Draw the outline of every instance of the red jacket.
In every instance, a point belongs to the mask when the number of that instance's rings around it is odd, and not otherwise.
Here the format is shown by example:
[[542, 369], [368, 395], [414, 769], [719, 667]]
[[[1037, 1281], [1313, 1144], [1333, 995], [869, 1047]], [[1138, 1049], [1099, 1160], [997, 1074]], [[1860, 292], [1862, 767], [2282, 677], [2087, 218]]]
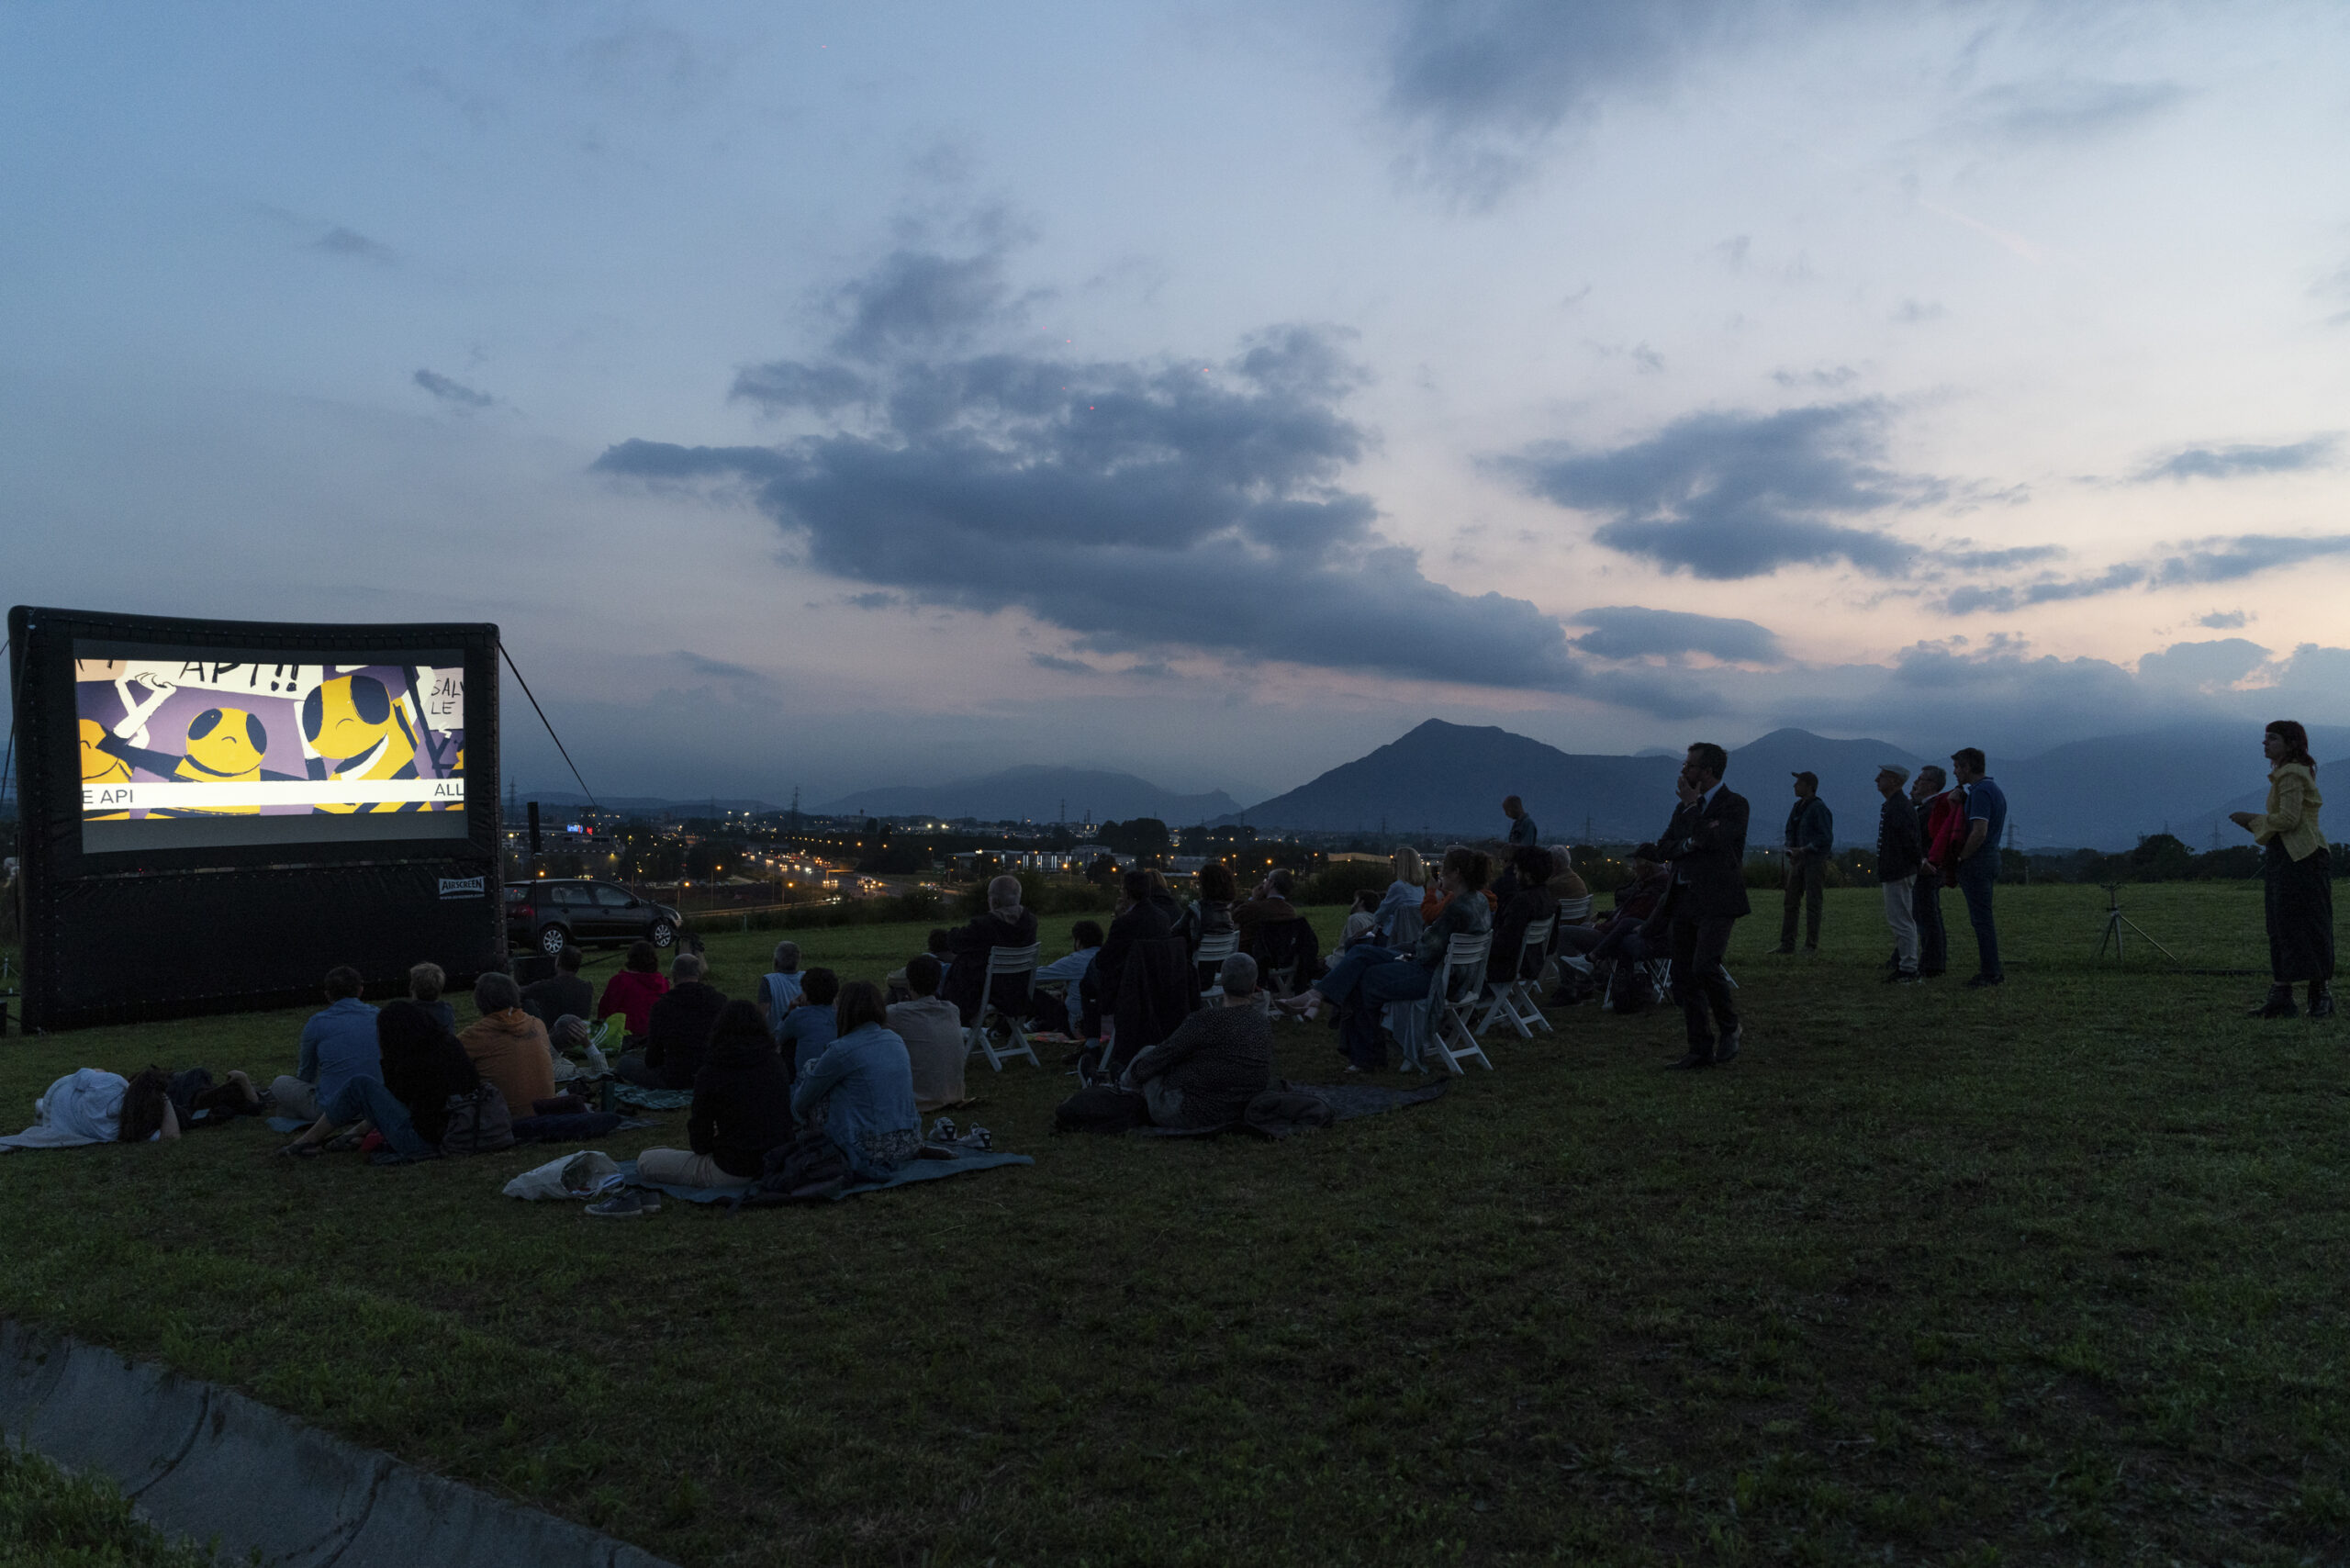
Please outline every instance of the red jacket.
[[1954, 868], [1967, 835], [1964, 789], [1954, 788], [1930, 799], [1924, 836], [1927, 859], [1943, 872], [1946, 886], [1954, 876]]
[[617, 1013], [624, 1016], [627, 1034], [642, 1036], [650, 1034], [650, 1014], [653, 1002], [667, 992], [671, 985], [666, 976], [655, 971], [639, 971], [623, 969], [614, 973], [608, 981], [598, 1004], [597, 1016], [599, 1020]]

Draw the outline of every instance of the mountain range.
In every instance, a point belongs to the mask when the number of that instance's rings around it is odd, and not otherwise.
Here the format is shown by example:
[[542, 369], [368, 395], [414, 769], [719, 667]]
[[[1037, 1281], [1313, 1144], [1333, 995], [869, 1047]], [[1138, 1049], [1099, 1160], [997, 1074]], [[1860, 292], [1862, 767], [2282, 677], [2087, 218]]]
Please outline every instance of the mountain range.
[[[1173, 825], [1244, 823], [1261, 829], [1497, 836], [1505, 829], [1499, 801], [1517, 793], [1549, 842], [1634, 841], [1653, 835], [1669, 817], [1680, 754], [1655, 747], [1634, 756], [1571, 753], [1494, 726], [1465, 726], [1432, 718], [1390, 744], [1245, 810], [1225, 790], [1177, 794], [1125, 772], [1030, 765], [936, 785], [877, 786], [809, 809], [818, 814], [941, 817], [1045, 822], [1156, 817]], [[2146, 834], [2170, 831], [2196, 849], [2245, 841], [2225, 816], [2263, 804], [2266, 767], [2255, 734], [2243, 727], [2197, 724], [2069, 743], [2030, 757], [1990, 757], [1990, 773], [2009, 796], [2015, 844], [2024, 847], [2124, 849]], [[1840, 845], [1873, 845], [1880, 801], [1872, 781], [1884, 762], [1917, 768], [1927, 760], [1888, 742], [1830, 738], [1788, 727], [1733, 749], [1727, 781], [1753, 802], [1752, 841], [1774, 846], [1792, 800], [1790, 775], [1798, 768], [1818, 773]], [[602, 801], [610, 809], [702, 813], [714, 802], [632, 797]], [[2350, 767], [2350, 727], [2321, 727], [2311, 732], [2315, 754], [2345, 757], [2321, 769]], [[718, 799], [718, 810], [768, 812], [782, 809], [762, 800]], [[552, 805], [585, 805], [579, 795], [543, 792], [534, 798]]]

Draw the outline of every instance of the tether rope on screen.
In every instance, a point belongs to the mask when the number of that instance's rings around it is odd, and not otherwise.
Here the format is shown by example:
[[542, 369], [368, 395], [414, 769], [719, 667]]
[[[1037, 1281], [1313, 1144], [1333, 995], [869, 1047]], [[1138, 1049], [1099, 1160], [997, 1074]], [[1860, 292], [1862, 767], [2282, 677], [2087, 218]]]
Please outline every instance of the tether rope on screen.
[[600, 808], [564, 745], [532, 692], [525, 678], [521, 675], [501, 638], [498, 644], [500, 653], [509, 669], [516, 677], [518, 682], [557, 747], [559, 752], [588, 796], [591, 806]]
[[[21, 673], [11, 671], [17, 677], [12, 682], [8, 733], [5, 754], [0, 756], [0, 807], [6, 806], [13, 781], [13, 758], [14, 723], [17, 709], [17, 698], [20, 695]], [[7, 657], [13, 651], [13, 639], [0, 639], [0, 658]]]

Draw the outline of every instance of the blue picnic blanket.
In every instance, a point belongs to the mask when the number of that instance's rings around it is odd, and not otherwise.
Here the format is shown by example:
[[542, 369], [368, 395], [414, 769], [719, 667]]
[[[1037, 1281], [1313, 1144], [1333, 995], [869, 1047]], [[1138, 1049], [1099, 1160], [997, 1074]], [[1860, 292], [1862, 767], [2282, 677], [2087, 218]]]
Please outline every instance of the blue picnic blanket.
[[628, 1105], [648, 1110], [670, 1110], [690, 1108], [693, 1099], [692, 1090], [655, 1090], [626, 1083], [614, 1083], [610, 1089], [610, 1097], [616, 1104]]
[[[1033, 1165], [1033, 1158], [998, 1151], [963, 1153], [950, 1159], [920, 1159], [910, 1161], [883, 1181], [856, 1182], [846, 1186], [834, 1195], [835, 1200], [924, 1181], [930, 1181], [1010, 1165]], [[621, 1177], [626, 1185], [651, 1190], [690, 1203], [704, 1204], [729, 1202], [744, 1194], [749, 1184], [718, 1188], [696, 1188], [645, 1181], [638, 1178], [635, 1159], [618, 1161]]]

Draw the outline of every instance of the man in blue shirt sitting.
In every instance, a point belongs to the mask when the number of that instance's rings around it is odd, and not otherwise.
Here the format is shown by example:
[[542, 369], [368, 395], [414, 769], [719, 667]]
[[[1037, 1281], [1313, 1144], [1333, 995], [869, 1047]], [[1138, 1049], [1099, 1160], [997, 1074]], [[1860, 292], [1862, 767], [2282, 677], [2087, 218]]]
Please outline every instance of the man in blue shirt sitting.
[[1986, 773], [1986, 756], [1980, 748], [1968, 747], [1953, 754], [1953, 774], [1964, 793], [1965, 835], [1958, 853], [1956, 876], [1978, 945], [1979, 972], [1965, 983], [1970, 990], [1999, 985], [2004, 980], [1993, 911], [1993, 889], [1998, 874], [2000, 848], [2009, 812], [2003, 793]]
[[353, 1078], [382, 1079], [376, 1024], [378, 1009], [359, 1000], [364, 980], [350, 966], [337, 966], [325, 976], [324, 988], [329, 1005], [307, 1020], [301, 1035], [301, 1051], [296, 1075], [276, 1077], [270, 1087], [277, 1115], [315, 1122], [347, 1082]]

